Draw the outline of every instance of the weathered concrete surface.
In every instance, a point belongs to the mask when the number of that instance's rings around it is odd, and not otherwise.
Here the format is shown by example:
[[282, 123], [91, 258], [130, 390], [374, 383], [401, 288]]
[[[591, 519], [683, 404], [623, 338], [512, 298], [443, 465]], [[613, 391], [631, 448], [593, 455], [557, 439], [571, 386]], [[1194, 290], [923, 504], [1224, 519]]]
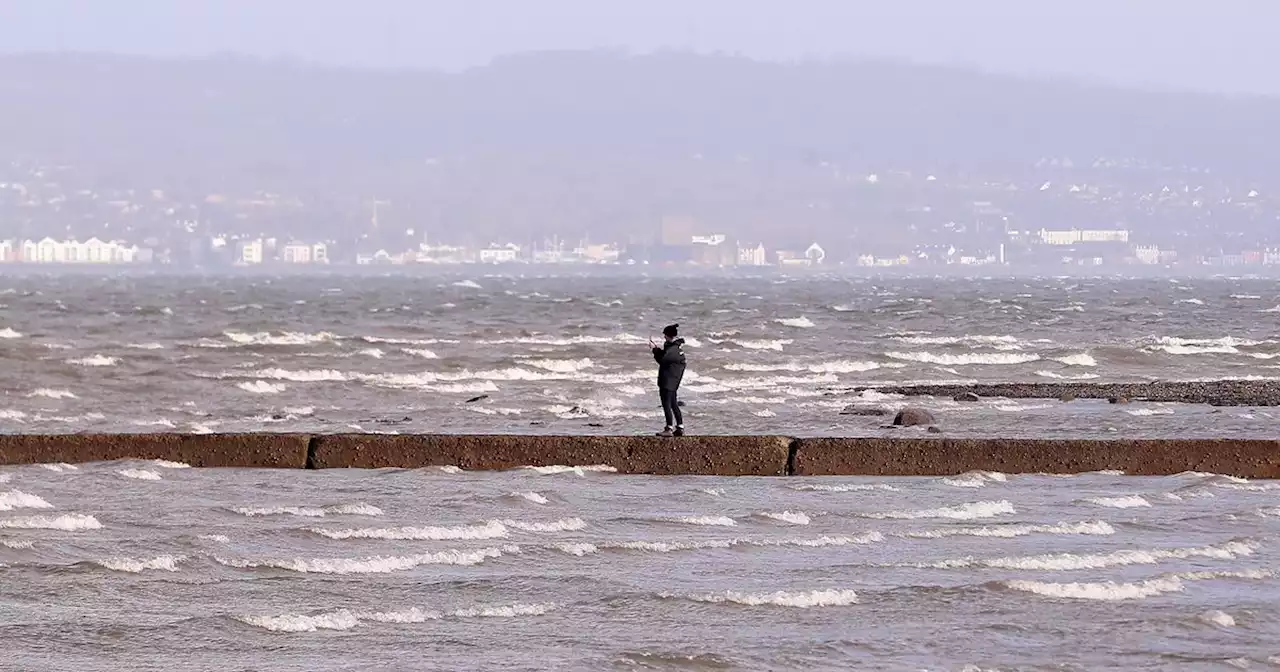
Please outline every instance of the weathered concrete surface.
[[198, 467], [305, 468], [310, 435], [259, 433], [194, 435], [170, 433], [146, 433], [139, 434], [0, 435], [0, 464], [13, 464], [59, 462], [78, 463], [127, 459], [160, 459], [185, 463]]
[[1126, 398], [1134, 401], [1171, 402], [1225, 406], [1280, 406], [1280, 381], [1219, 380], [1215, 381], [1167, 381], [1112, 383], [1067, 382], [1001, 383], [945, 385], [921, 385], [851, 388], [852, 393], [871, 389], [888, 394], [952, 398], [968, 394], [986, 397], [1059, 399], [1065, 396], [1082, 399]]
[[785, 437], [735, 436], [705, 436], [669, 438], [635, 436], [427, 435], [380, 435], [353, 434], [316, 437], [311, 465], [315, 468], [358, 468], [456, 466], [469, 470], [508, 469], [524, 466], [569, 465], [573, 466], [608, 465], [623, 473], [645, 474], [738, 475], [768, 476], [785, 474], [791, 440]]
[[1007, 473], [1077, 473], [1117, 469], [1131, 475], [1167, 475], [1190, 471], [1210, 472], [1249, 478], [1280, 479], [1280, 441], [1262, 440], [1055, 440], [1013, 439], [838, 438], [797, 440], [794, 462], [794, 475], [883, 475], [916, 476], [952, 475], [975, 470], [997, 471]]

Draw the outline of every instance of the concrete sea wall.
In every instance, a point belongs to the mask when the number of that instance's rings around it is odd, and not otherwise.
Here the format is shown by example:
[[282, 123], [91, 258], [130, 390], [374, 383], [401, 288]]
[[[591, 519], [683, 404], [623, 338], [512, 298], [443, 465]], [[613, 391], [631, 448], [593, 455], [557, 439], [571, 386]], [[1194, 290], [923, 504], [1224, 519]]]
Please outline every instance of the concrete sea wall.
[[639, 436], [429, 435], [389, 435], [367, 434], [317, 435], [257, 433], [200, 435], [151, 433], [127, 434], [0, 435], [0, 465], [54, 462], [78, 463], [131, 459], [163, 459], [203, 467], [294, 468], [298, 469], [459, 467], [470, 470], [502, 470], [524, 466], [605, 465], [628, 474], [767, 476], [805, 475], [941, 476], [982, 469], [1007, 473], [1077, 473], [1115, 469], [1132, 475], [1164, 475], [1195, 471], [1268, 479], [1280, 479], [1280, 441], [1266, 440], [1136, 439], [1080, 440], [914, 438], [794, 438], [779, 436], [701, 436], [672, 439]]

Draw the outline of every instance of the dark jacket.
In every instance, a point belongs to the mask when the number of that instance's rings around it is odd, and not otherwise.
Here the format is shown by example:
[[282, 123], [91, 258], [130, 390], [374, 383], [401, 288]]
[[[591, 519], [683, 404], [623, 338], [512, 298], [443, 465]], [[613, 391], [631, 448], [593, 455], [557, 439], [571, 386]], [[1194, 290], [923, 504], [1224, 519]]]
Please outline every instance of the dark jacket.
[[675, 339], [669, 342], [665, 342], [662, 347], [655, 347], [652, 352], [655, 360], [659, 365], [658, 382], [659, 388], [667, 390], [675, 390], [679, 388], [686, 368], [686, 359], [681, 347], [684, 343], [684, 339]]

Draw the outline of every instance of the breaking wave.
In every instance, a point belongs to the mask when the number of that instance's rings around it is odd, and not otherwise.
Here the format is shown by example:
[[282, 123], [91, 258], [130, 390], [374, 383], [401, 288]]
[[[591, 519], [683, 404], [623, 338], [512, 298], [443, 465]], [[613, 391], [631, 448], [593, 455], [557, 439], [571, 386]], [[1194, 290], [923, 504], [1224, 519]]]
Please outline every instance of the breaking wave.
[[691, 595], [664, 593], [660, 597], [683, 599], [707, 603], [729, 603], [747, 606], [777, 606], [795, 608], [809, 608], [853, 605], [858, 603], [857, 595], [854, 590], [840, 589], [829, 589], [795, 592], [781, 591], [769, 593], [745, 593], [734, 591], [713, 594]]

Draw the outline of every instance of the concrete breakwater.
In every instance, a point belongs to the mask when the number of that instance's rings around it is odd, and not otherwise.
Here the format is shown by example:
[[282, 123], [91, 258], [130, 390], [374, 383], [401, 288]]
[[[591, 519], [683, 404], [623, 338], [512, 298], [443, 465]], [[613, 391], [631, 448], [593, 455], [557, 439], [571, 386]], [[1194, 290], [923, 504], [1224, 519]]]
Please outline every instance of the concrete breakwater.
[[468, 470], [498, 470], [532, 466], [607, 466], [620, 473], [667, 475], [819, 476], [826, 475], [939, 476], [982, 470], [1009, 473], [1078, 473], [1116, 469], [1132, 475], [1165, 475], [1194, 471], [1264, 479], [1280, 479], [1280, 440], [1130, 439], [1091, 440], [965, 439], [922, 437], [864, 438], [795, 438], [779, 436], [699, 436], [674, 439], [639, 436], [425, 435], [342, 434], [328, 435], [252, 433], [195, 435], [151, 433], [139, 434], [0, 435], [0, 464], [77, 463], [133, 459], [166, 460], [204, 467], [327, 469], [334, 468], [412, 468], [452, 466]]
[[1210, 381], [1166, 381], [1099, 383], [1077, 382], [955, 384], [951, 385], [866, 386], [853, 388], [852, 393], [873, 390], [883, 393], [910, 396], [954, 397], [971, 394], [983, 397], [1066, 399], [1102, 399], [1121, 398], [1133, 401], [1168, 402], [1222, 406], [1280, 406], [1280, 382], [1249, 380], [1214, 380]]

